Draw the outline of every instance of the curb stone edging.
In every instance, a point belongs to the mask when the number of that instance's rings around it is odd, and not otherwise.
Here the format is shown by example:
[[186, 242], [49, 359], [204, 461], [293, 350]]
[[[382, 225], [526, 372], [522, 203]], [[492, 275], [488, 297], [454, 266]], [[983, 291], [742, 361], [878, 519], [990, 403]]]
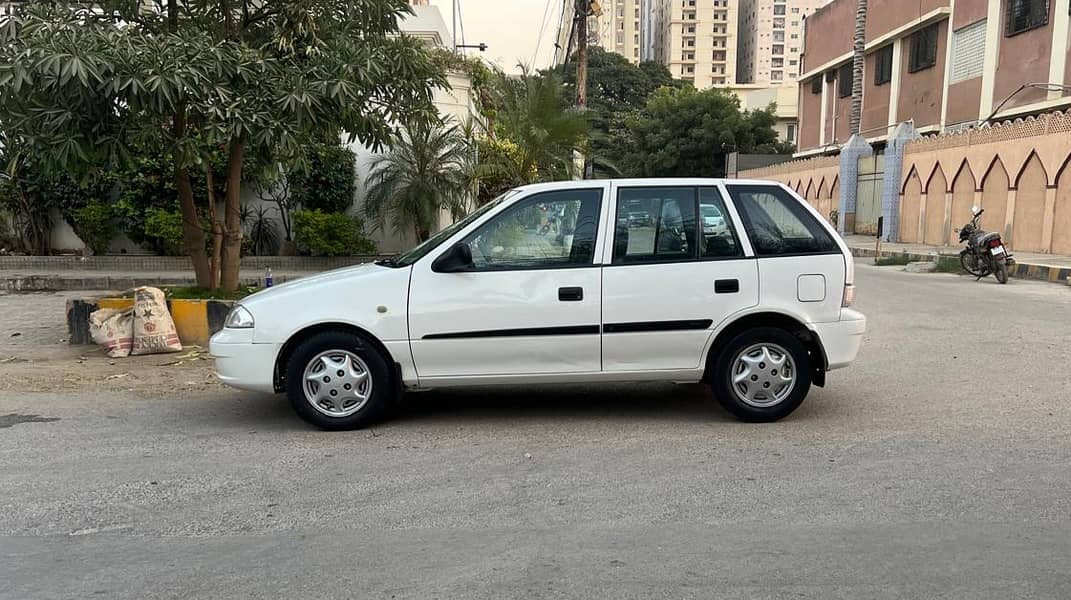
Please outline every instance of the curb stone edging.
[[[1062, 283], [1071, 286], [1071, 268], [1047, 265], [1023, 263], [1016, 261], [1010, 270], [1010, 275], [1017, 278]], [[926, 254], [883, 251], [881, 257], [906, 255], [911, 262], [935, 261], [941, 257], [949, 256], [958, 258], [958, 254]], [[851, 250], [853, 256], [870, 258], [878, 256], [875, 250], [867, 248], [853, 248]]]
[[[202, 300], [170, 299], [166, 302], [175, 324], [182, 345], [195, 345], [207, 348], [210, 337], [223, 328], [223, 324], [235, 301], [229, 300]], [[68, 340], [70, 345], [90, 345], [94, 343], [89, 330], [89, 316], [95, 311], [102, 308], [110, 308], [125, 310], [133, 306], [134, 298], [126, 298], [105, 296], [92, 298], [68, 299], [66, 305], [66, 318], [68, 330]]]

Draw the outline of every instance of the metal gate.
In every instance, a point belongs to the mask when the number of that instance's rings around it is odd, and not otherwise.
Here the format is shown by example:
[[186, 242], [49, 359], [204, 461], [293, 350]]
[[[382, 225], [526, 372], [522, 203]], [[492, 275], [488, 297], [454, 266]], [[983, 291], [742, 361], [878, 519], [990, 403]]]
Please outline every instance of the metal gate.
[[883, 153], [871, 156], [863, 156], [858, 159], [858, 172], [856, 210], [854, 222], [854, 230], [855, 234], [876, 235], [878, 218], [881, 213], [881, 201], [884, 173], [884, 166], [885, 158]]

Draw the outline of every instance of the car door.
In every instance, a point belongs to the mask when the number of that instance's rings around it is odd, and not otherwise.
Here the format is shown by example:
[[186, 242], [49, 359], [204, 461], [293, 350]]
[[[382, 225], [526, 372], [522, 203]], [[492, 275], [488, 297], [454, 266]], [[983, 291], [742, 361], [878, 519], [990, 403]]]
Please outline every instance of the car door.
[[414, 361], [420, 379], [595, 372], [600, 370], [601, 267], [596, 264], [599, 247], [598, 233], [604, 207], [603, 197], [608, 186], [595, 182], [574, 188], [540, 192], [521, 197], [461, 239], [472, 254], [472, 266], [461, 272], [435, 272], [432, 260], [449, 248], [441, 248], [414, 266], [409, 297], [409, 336]]
[[[627, 372], [672, 369], [697, 369], [704, 365], [703, 351], [715, 326], [734, 313], [755, 305], [758, 300], [758, 272], [754, 260], [745, 255], [734, 213], [726, 206], [719, 188], [712, 186], [619, 185], [612, 188], [614, 216], [612, 247], [604, 249], [603, 300], [603, 371]], [[701, 215], [715, 212], [723, 216], [726, 226], [703, 221]]]

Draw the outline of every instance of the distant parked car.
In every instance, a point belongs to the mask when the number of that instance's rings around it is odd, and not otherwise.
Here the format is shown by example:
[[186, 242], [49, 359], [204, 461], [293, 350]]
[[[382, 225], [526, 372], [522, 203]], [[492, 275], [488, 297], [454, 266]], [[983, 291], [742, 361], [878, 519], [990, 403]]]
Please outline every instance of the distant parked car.
[[[854, 361], [865, 331], [866, 317], [851, 308], [854, 296], [853, 258], [838, 234], [788, 187], [768, 182], [697, 179], [579, 181], [531, 185], [512, 190], [394, 259], [332, 271], [281, 285], [250, 296], [234, 308], [210, 344], [219, 378], [230, 386], [264, 392], [284, 392], [300, 417], [324, 429], [354, 429], [373, 423], [406, 388], [626, 381], [707, 382], [723, 406], [744, 421], [772, 421], [789, 415], [803, 401], [812, 385], [824, 386], [827, 371], [844, 367]], [[557, 245], [530, 230], [544, 213], [568, 215], [569, 234]]]

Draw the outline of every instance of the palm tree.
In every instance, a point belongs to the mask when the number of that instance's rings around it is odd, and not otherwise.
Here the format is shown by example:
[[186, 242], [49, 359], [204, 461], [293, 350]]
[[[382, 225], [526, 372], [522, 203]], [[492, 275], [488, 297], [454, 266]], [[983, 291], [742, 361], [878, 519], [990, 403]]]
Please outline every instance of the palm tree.
[[516, 146], [517, 151], [498, 154], [506, 159], [488, 164], [481, 160], [481, 167], [513, 181], [514, 185], [542, 181], [571, 179], [577, 171], [576, 152], [584, 151], [588, 124], [583, 114], [564, 105], [561, 79], [554, 73], [534, 74], [523, 68], [520, 77], [509, 77], [501, 73], [497, 74], [495, 101], [496, 117], [494, 130], [489, 132], [490, 136], [503, 139]]
[[441, 212], [446, 209], [456, 218], [465, 213], [471, 193], [471, 147], [458, 125], [436, 122], [411, 124], [405, 133], [395, 137], [389, 152], [374, 159], [369, 176], [365, 212], [370, 222], [380, 230], [389, 226], [395, 234], [414, 233], [419, 242], [426, 240], [438, 225]]

